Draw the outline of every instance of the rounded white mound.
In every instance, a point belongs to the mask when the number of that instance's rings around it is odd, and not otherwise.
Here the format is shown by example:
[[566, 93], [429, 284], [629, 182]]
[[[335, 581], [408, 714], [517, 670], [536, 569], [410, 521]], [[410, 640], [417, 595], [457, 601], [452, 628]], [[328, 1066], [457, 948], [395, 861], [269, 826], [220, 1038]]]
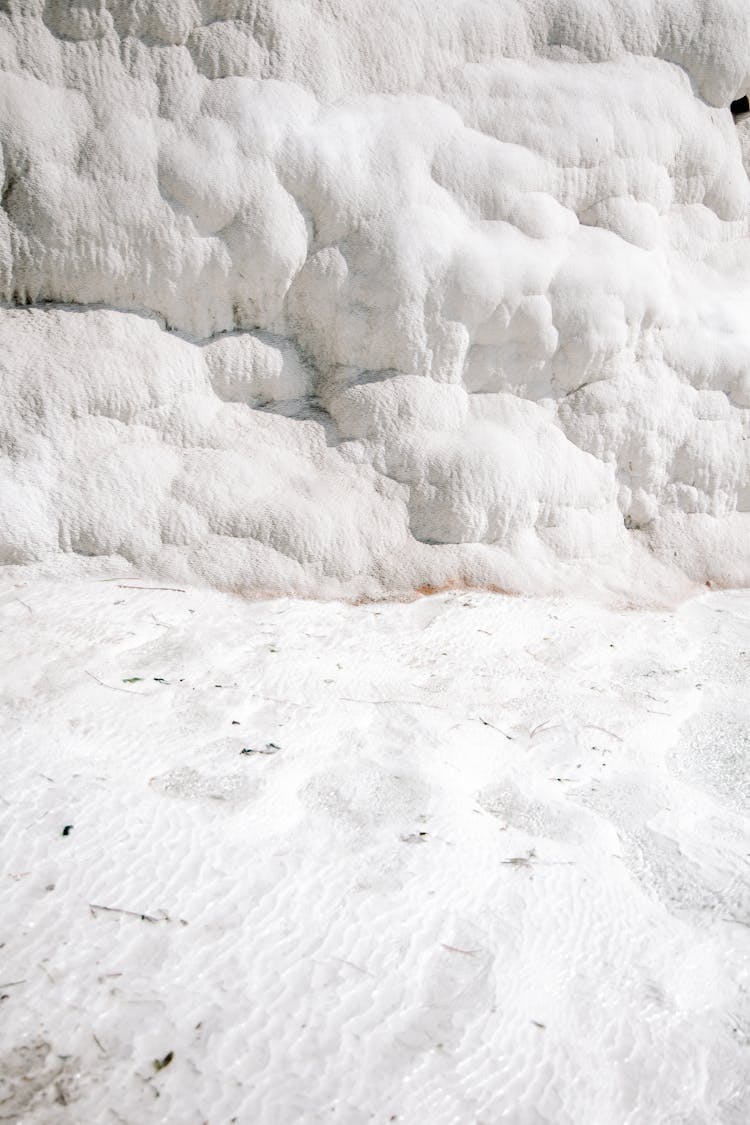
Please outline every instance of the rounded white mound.
[[113, 0], [8, 0], [0, 6], [0, 299], [0, 361], [5, 397], [0, 439], [0, 562], [25, 562], [66, 552], [123, 557], [139, 568], [243, 590], [372, 596], [470, 582], [530, 591], [595, 588], [639, 599], [682, 592], [698, 581], [743, 584], [750, 580], [750, 204], [748, 124], [735, 127], [728, 104], [750, 88], [750, 13], [741, 2], [434, 2], [174, 0], [138, 5]]

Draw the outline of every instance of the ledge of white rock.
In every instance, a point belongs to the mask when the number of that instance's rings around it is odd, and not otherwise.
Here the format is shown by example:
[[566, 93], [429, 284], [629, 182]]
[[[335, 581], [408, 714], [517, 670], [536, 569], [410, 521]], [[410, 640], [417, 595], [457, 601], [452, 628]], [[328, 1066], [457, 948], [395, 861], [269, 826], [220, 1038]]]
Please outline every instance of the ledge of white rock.
[[364, 597], [465, 583], [536, 592], [585, 589], [634, 600], [680, 596], [698, 583], [744, 584], [750, 580], [750, 236], [750, 126], [734, 126], [728, 104], [750, 87], [750, 14], [741, 3], [457, 3], [248, 2], [76, 3], [11, 0], [0, 6], [0, 299], [0, 368], [5, 399], [0, 436], [0, 562], [53, 561], [60, 552], [121, 558], [140, 569], [239, 590]]

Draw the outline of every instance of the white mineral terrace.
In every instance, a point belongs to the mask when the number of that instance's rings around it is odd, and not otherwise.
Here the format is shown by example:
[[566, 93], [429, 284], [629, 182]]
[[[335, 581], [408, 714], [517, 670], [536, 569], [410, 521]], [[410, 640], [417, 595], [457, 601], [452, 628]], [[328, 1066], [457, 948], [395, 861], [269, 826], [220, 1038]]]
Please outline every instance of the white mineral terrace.
[[151, 2], [6, 0], [0, 7], [0, 140], [1, 144], [0, 283], [0, 367], [5, 397], [0, 436], [0, 561], [33, 562], [62, 552], [122, 558], [155, 574], [239, 591], [355, 596], [390, 595], [429, 586], [482, 585], [534, 593], [574, 591], [648, 605], [682, 597], [705, 583], [744, 585], [750, 577], [750, 275], [748, 123], [735, 125], [730, 106], [750, 89], [750, 10], [744, 0], [632, 2], [569, 0], [155, 0]]

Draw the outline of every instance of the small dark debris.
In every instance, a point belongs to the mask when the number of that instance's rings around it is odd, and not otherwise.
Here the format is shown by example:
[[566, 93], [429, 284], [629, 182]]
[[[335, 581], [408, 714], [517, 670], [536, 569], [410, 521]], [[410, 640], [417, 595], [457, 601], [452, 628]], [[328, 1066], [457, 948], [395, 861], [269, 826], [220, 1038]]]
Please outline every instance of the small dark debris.
[[542, 1023], [535, 1020], [531, 1020], [532, 1024], [536, 1027], [540, 1029], [545, 1029], [546, 1025]]
[[62, 831], [62, 836], [69, 836], [72, 831], [74, 826], [71, 824], [67, 824], [69, 825], [65, 825]]
[[131, 684], [133, 683], [142, 682], [142, 678], [137, 676], [133, 677], [126, 678], [121, 681], [124, 683]]
[[528, 851], [527, 856], [516, 856], [500, 862], [504, 865], [510, 865], [515, 867], [528, 868], [532, 866], [532, 862], [536, 859], [536, 850], [533, 848]]
[[168, 684], [167, 680], [161, 677], [153, 677], [154, 682], [156, 682], [162, 684]]
[[170, 1051], [161, 1059], [155, 1059], [153, 1062], [154, 1069], [158, 1072], [169, 1066], [173, 1059], [174, 1055], [174, 1051]]
[[273, 755], [280, 751], [282, 748], [273, 742], [269, 742], [263, 748], [245, 747], [239, 752], [243, 755], [257, 754], [266, 755]]
[[232, 720], [232, 725], [240, 725], [239, 721], [235, 720]]

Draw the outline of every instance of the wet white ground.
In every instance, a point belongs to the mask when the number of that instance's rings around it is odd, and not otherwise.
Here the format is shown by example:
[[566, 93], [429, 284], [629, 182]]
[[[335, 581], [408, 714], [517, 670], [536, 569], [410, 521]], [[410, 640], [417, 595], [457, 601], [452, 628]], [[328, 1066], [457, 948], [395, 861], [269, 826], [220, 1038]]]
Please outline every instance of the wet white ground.
[[578, 603], [455, 593], [398, 605], [353, 606], [284, 600], [251, 603], [206, 590], [146, 591], [132, 577], [55, 583], [14, 571], [0, 591], [2, 702], [0, 973], [0, 1119], [29, 1123], [252, 1125], [399, 1123], [403, 1125], [744, 1125], [750, 1118], [750, 821], [748, 817], [750, 593], [710, 593], [674, 612], [615, 612]]

